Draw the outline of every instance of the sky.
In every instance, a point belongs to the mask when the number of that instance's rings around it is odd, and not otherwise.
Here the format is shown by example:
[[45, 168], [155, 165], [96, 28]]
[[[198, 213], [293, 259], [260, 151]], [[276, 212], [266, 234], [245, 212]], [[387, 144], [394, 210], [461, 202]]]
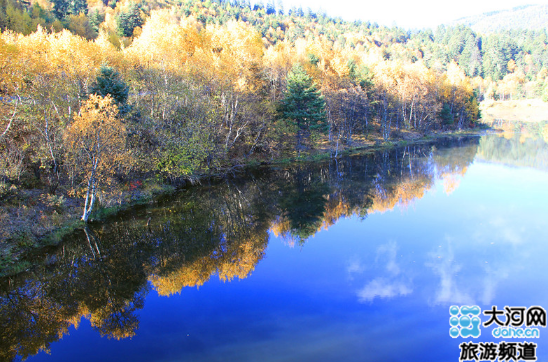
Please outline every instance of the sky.
[[346, 20], [358, 20], [376, 22], [380, 25], [391, 26], [395, 25], [408, 29], [434, 28], [443, 23], [447, 24], [452, 21], [466, 16], [477, 15], [490, 11], [510, 9], [514, 7], [530, 4], [548, 4], [548, 0], [461, 0], [453, 1], [431, 0], [375, 0], [371, 1], [341, 0], [283, 0], [285, 12], [293, 6], [302, 6], [304, 10], [309, 7], [314, 10], [323, 10], [329, 15], [335, 17], [339, 16]]

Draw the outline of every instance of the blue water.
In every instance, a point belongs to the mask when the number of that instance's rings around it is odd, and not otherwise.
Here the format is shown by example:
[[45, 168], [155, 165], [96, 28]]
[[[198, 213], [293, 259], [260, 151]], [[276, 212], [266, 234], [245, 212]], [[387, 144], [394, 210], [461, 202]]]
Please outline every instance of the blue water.
[[[144, 288], [144, 306], [135, 310], [139, 325], [133, 337], [119, 339], [102, 337], [84, 316], [77, 329], [72, 324], [61, 340], [49, 344], [49, 353], [42, 351], [28, 361], [353, 361], [458, 361], [461, 342], [538, 342], [536, 353], [539, 361], [548, 360], [548, 330], [540, 328], [540, 339], [496, 339], [490, 335], [494, 327], [481, 327], [480, 338], [450, 338], [449, 306], [478, 305], [483, 311], [493, 307], [538, 305], [548, 309], [548, 278], [546, 257], [548, 253], [548, 173], [542, 170], [475, 159], [469, 163], [465, 171], [452, 175], [461, 182], [450, 192], [446, 192], [447, 182], [434, 164], [431, 185], [425, 188], [423, 196], [381, 211], [371, 209], [365, 219], [352, 215], [339, 218], [335, 224], [317, 231], [302, 244], [268, 230], [268, 244], [261, 259], [247, 277], [224, 282], [213, 275], [200, 287], [185, 287], [169, 297], [160, 295], [149, 281]], [[489, 318], [480, 314], [482, 323]]]

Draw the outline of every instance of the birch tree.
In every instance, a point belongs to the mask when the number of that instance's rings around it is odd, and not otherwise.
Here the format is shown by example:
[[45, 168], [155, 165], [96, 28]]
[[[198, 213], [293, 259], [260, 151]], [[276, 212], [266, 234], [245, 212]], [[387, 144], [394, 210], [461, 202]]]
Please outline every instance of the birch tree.
[[67, 130], [65, 138], [70, 154], [70, 159], [77, 172], [81, 176], [83, 181], [86, 185], [84, 211], [81, 219], [87, 222], [93, 209], [97, 194], [101, 187], [108, 185], [118, 166], [127, 160], [125, 151], [126, 131], [124, 126], [118, 118], [118, 109], [114, 101], [110, 96], [103, 97], [96, 95], [91, 95], [81, 108], [79, 113], [75, 114], [74, 121]]

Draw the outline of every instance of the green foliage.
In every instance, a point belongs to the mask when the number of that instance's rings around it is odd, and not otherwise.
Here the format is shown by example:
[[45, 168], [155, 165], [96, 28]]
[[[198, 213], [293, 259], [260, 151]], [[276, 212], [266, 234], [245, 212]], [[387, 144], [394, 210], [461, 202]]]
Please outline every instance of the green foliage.
[[51, 0], [51, 1], [53, 5], [53, 12], [56, 18], [60, 20], [64, 19], [69, 13], [69, 8], [70, 10], [71, 5], [69, 0]]
[[127, 105], [127, 101], [129, 92], [129, 88], [121, 77], [120, 73], [111, 67], [103, 65], [100, 68], [95, 82], [90, 86], [90, 94], [96, 94], [105, 97], [110, 94], [116, 102], [121, 113], [125, 113], [129, 110]]
[[144, 22], [141, 16], [141, 10], [139, 5], [132, 3], [127, 11], [119, 13], [116, 18], [118, 34], [124, 37], [129, 37], [133, 36], [134, 28], [142, 26]]
[[451, 111], [450, 105], [446, 103], [444, 103], [442, 109], [440, 113], [440, 119], [441, 117], [443, 123], [446, 124], [453, 124], [454, 120], [453, 115]]
[[0, 181], [0, 200], [7, 198], [10, 196], [15, 195], [17, 192], [17, 187], [14, 185], [9, 185], [11, 184], [3, 181]]
[[158, 171], [172, 178], [180, 178], [192, 176], [198, 171], [205, 169], [203, 164], [211, 149], [211, 145], [203, 135], [195, 134], [186, 139], [174, 139], [170, 142], [165, 144], [156, 159], [156, 167]]
[[75, 231], [76, 229], [84, 227], [85, 223], [80, 220], [73, 220], [66, 223], [61, 227], [57, 229], [50, 234], [46, 235], [41, 241], [41, 245], [57, 245], [62, 242], [64, 238]]
[[315, 66], [318, 64], [320, 59], [315, 54], [311, 53], [308, 54], [308, 59], [311, 64]]
[[53, 12], [56, 18], [61, 20], [65, 19], [69, 15], [74, 15], [76, 16], [82, 13], [87, 15], [88, 11], [87, 2], [86, 0], [52, 0], [53, 8]]
[[66, 200], [65, 200], [64, 196], [54, 195], [47, 195], [46, 200], [46, 205], [54, 209], [58, 212], [63, 212], [65, 207]]
[[482, 71], [482, 64], [481, 53], [478, 44], [478, 42], [474, 34], [468, 34], [466, 39], [465, 44], [460, 54], [456, 54], [458, 61], [459, 66], [461, 67], [468, 76], [473, 77], [480, 75]]
[[466, 24], [476, 31], [487, 34], [490, 33], [514, 29], [535, 30], [546, 28], [548, 27], [548, 6], [545, 4], [539, 4], [537, 5], [525, 5], [512, 8], [507, 10], [493, 11], [473, 16], [462, 18], [457, 21], [463, 24]]
[[480, 76], [498, 81], [511, 72], [508, 68], [508, 62], [513, 59], [518, 67], [514, 71], [519, 71], [526, 75], [528, 80], [533, 80], [540, 71], [548, 62], [547, 34], [545, 29], [531, 30], [527, 31], [519, 30], [500, 30], [483, 34], [476, 33], [468, 26], [459, 25], [452, 27], [441, 26], [437, 28], [433, 37], [426, 31], [422, 31], [413, 35], [410, 40], [415, 44], [408, 44], [414, 48], [418, 46], [426, 63], [429, 67], [438, 66], [446, 67], [452, 61], [457, 62], [467, 75], [471, 77]]
[[267, 4], [266, 5], [266, 14], [269, 15], [275, 15], [276, 13], [275, 5], [274, 4], [273, 0], [268, 0]]
[[280, 118], [284, 119], [298, 128], [297, 137], [297, 148], [300, 150], [303, 134], [308, 135], [310, 131], [318, 131], [322, 132], [327, 131], [328, 126], [325, 107], [325, 101], [317, 87], [301, 65], [297, 64], [292, 69], [287, 78], [287, 90], [284, 98], [281, 102], [279, 109]]
[[367, 66], [363, 66], [358, 69], [358, 68], [354, 61], [349, 61], [348, 65], [349, 69], [349, 74], [352, 81], [356, 84], [360, 86], [362, 90], [366, 92], [368, 98], [372, 99], [372, 94], [374, 90], [374, 75]]
[[10, 30], [27, 35], [37, 30], [37, 26], [47, 27], [53, 22], [53, 18], [49, 12], [43, 8], [37, 3], [35, 3], [28, 7], [15, 0], [0, 0], [0, 31]]
[[87, 0], [71, 0], [70, 3], [69, 9], [69, 13], [73, 15], [78, 15], [82, 13], [87, 15], [88, 11]]
[[512, 38], [508, 36], [495, 34], [487, 38], [483, 47], [483, 71], [484, 77], [490, 77], [494, 80], [499, 80], [509, 73], [507, 66], [508, 62], [516, 56], [517, 52], [517, 46]]
[[86, 16], [82, 13], [79, 15], [69, 15], [66, 20], [68, 23], [66, 28], [75, 34], [83, 37], [89, 40], [96, 38], [97, 34], [92, 25]]
[[89, 22], [92, 29], [97, 33], [99, 32], [99, 26], [105, 19], [105, 15], [100, 13], [97, 9], [89, 15]]
[[542, 89], [541, 98], [544, 102], [548, 102], [548, 79], [545, 83], [544, 87]]

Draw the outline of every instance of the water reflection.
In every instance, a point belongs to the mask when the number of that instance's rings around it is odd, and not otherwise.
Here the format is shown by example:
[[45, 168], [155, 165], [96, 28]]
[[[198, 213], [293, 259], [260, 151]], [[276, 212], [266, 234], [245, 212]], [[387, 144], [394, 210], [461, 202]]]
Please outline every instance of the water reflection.
[[382, 298], [390, 298], [398, 296], [404, 296], [412, 293], [413, 289], [412, 282], [408, 276], [402, 274], [397, 259], [398, 246], [393, 240], [386, 244], [380, 245], [377, 249], [375, 264], [381, 263], [381, 267], [374, 279], [369, 282], [361, 289], [357, 292], [359, 301], [364, 302], [369, 302], [373, 300], [377, 297]]
[[492, 134], [481, 138], [479, 145], [477, 159], [489, 162], [521, 167], [530, 167], [542, 170], [548, 170], [548, 122], [534, 123], [506, 122], [500, 122], [495, 125], [501, 132], [497, 134]]
[[[356, 216], [363, 220], [372, 215], [386, 213], [398, 205], [408, 208], [439, 180], [443, 180], [445, 193], [453, 193], [476, 155], [478, 138], [462, 139], [454, 142], [444, 141], [435, 144], [414, 146], [362, 156], [355, 156], [323, 163], [259, 170], [249, 173], [250, 177], [226, 180], [220, 183], [183, 191], [173, 200], [165, 200], [156, 205], [131, 211], [107, 223], [92, 226], [73, 235], [62, 245], [43, 255], [39, 266], [31, 272], [0, 281], [1, 360], [13, 360], [18, 356], [24, 358], [48, 349], [51, 343], [58, 340], [85, 317], [101, 336], [120, 339], [136, 335], [139, 325], [138, 311], [143, 308], [151, 287], [162, 297], [179, 293], [186, 287], [200, 287], [215, 275], [222, 281], [247, 278], [265, 255], [271, 233], [291, 244], [299, 244], [304, 247], [318, 231], [329, 228], [346, 217]], [[399, 253], [408, 254], [407, 247], [389, 239], [377, 247], [373, 258], [351, 260], [345, 270], [349, 279], [361, 284], [357, 289], [358, 299], [366, 304], [378, 299], [410, 295], [415, 291], [409, 260], [400, 260]], [[450, 241], [433, 255], [427, 266], [441, 279], [441, 285], [436, 294], [436, 301], [467, 302], [472, 300], [454, 278], [460, 267], [455, 261]], [[510, 231], [506, 232], [493, 221], [494, 228], [506, 233], [510, 240], [518, 240]], [[365, 271], [370, 264], [378, 266], [373, 274]]]

